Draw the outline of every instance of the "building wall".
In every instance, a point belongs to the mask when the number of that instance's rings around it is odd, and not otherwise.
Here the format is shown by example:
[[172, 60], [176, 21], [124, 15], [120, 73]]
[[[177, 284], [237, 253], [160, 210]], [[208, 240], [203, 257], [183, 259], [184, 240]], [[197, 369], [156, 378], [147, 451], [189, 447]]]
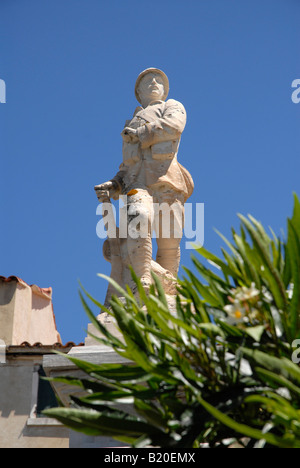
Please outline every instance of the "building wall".
[[0, 338], [6, 343], [12, 343], [13, 329], [13, 321], [11, 318], [11, 310], [14, 310], [15, 306], [15, 292], [16, 286], [14, 282], [5, 283], [5, 287], [3, 287], [0, 279], [0, 327], [1, 325]]
[[5, 364], [0, 364], [0, 448], [69, 448], [69, 430], [63, 426], [59, 425], [56, 421], [43, 418], [35, 418], [34, 409], [37, 397], [37, 378], [36, 367], [42, 364], [42, 356], [22, 356], [14, 357], [8, 356]]
[[40, 288], [34, 284], [30, 286], [19, 278], [15, 277], [5, 278], [0, 276], [0, 338], [5, 342], [7, 346], [14, 345], [20, 345], [25, 342], [31, 345], [38, 343], [45, 345], [53, 345], [56, 343], [61, 343], [61, 339], [56, 327], [52, 301], [52, 288]]

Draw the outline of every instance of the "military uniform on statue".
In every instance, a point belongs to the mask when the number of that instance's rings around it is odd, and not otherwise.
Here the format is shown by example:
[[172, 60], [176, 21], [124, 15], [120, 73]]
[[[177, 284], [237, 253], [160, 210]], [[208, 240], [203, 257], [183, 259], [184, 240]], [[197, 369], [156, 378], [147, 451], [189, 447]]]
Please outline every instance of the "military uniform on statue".
[[[168, 274], [176, 279], [180, 261], [180, 242], [182, 237], [184, 218], [184, 204], [191, 195], [194, 187], [192, 178], [188, 171], [178, 163], [177, 157], [181, 136], [186, 124], [186, 111], [181, 103], [172, 99], [166, 100], [169, 92], [169, 81], [164, 72], [155, 68], [150, 68], [139, 74], [135, 87], [135, 95], [141, 106], [137, 107], [131, 120], [127, 120], [121, 134], [123, 139], [123, 161], [116, 176], [110, 181], [95, 187], [98, 199], [101, 203], [107, 195], [116, 200], [122, 195], [126, 197], [128, 220], [128, 233], [125, 247], [123, 239], [118, 241], [122, 244], [120, 262], [127, 263], [125, 267], [131, 266], [146, 288], [151, 284], [151, 270], [160, 270], [161, 275]], [[172, 210], [172, 216], [167, 220], [163, 215], [163, 210], [154, 210], [154, 205], [160, 207], [164, 205], [177, 208]], [[152, 257], [152, 238], [155, 231], [158, 249], [155, 263]], [[136, 233], [131, 232], [134, 219], [139, 219], [139, 224], [147, 227], [147, 232], [139, 233], [140, 226], [136, 226]], [[170, 226], [163, 226], [168, 222]], [[122, 253], [126, 247], [126, 254]]]

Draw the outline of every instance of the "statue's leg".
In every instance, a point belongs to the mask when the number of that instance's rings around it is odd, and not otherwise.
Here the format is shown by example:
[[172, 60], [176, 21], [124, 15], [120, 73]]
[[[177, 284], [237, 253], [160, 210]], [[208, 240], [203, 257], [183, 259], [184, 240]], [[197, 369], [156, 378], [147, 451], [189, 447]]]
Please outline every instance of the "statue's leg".
[[180, 263], [181, 252], [180, 249], [180, 240], [176, 239], [161, 239], [157, 238], [157, 242], [158, 248], [156, 260], [164, 269], [169, 271], [175, 278], [177, 277]]
[[151, 195], [145, 190], [138, 190], [136, 194], [127, 197], [127, 203], [128, 229], [127, 245], [130, 264], [137, 275], [145, 286], [149, 286], [151, 283], [151, 271], [152, 249], [152, 218], [153, 200]]
[[184, 197], [179, 193], [162, 187], [162, 189], [155, 193], [155, 216], [154, 223], [158, 248], [156, 260], [162, 267], [171, 272], [177, 278], [180, 262], [180, 258], [181, 254], [180, 249], [180, 243], [183, 235], [184, 219]]

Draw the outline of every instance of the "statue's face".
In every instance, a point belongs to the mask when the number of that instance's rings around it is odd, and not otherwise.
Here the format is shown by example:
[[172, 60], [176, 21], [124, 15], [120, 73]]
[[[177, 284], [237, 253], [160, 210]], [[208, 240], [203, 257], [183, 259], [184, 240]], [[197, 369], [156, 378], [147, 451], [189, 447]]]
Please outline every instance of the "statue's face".
[[138, 93], [142, 102], [150, 102], [153, 100], [162, 100], [165, 91], [162, 77], [157, 73], [149, 73], [143, 76], [139, 84], [138, 89]]

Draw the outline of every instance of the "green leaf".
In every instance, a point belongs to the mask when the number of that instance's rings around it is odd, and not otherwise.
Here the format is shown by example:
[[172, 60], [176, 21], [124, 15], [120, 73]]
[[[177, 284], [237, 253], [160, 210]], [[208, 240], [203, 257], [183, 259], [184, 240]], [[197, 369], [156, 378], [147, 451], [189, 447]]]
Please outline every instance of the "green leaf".
[[248, 327], [244, 329], [245, 333], [249, 335], [254, 341], [259, 342], [260, 342], [263, 334], [265, 330], [265, 326], [263, 325], [258, 325], [260, 326]]
[[286, 358], [278, 358], [265, 353], [259, 350], [253, 350], [246, 348], [242, 347], [241, 351], [249, 360], [253, 361], [255, 366], [261, 366], [268, 370], [284, 377], [300, 385], [300, 368], [290, 360]]
[[[160, 315], [162, 315], [171, 322], [181, 328], [187, 331], [189, 335], [193, 336], [194, 338], [199, 339], [200, 337], [199, 331], [188, 324], [184, 321], [177, 318], [172, 315], [169, 311], [167, 313], [166, 311], [161, 309], [160, 311]], [[157, 313], [156, 316], [158, 315]], [[170, 330], [170, 325], [169, 328]]]
[[79, 290], [79, 294], [81, 301], [86, 313], [90, 320], [97, 330], [99, 330], [110, 342], [113, 345], [117, 348], [124, 349], [124, 344], [107, 330], [97, 319], [92, 312], [84, 298], [81, 292]]
[[229, 324], [222, 320], [217, 319], [216, 322], [226, 334], [233, 337], [241, 338], [245, 335], [243, 335], [243, 331], [234, 326], [229, 325]]
[[220, 277], [204, 266], [199, 260], [199, 259], [194, 256], [191, 257], [193, 263], [198, 271], [204, 279], [208, 281], [208, 283], [212, 283], [210, 282], [213, 281], [220, 285], [224, 288], [228, 288], [228, 283]]
[[93, 377], [98, 377], [107, 381], [128, 382], [134, 383], [143, 381], [148, 380], [149, 374], [141, 367], [137, 365], [134, 365], [128, 361], [128, 365], [123, 364], [103, 364], [99, 365], [84, 361], [69, 355], [55, 351], [55, 355], [56, 354], [60, 355], [69, 360], [74, 364], [81, 370], [87, 374]]
[[132, 314], [129, 314], [122, 303], [115, 297], [113, 295], [111, 302], [111, 306], [119, 328], [122, 332], [127, 345], [135, 343], [143, 352], [145, 355], [149, 350], [149, 343], [146, 336], [143, 334], [141, 329], [137, 321]]
[[84, 432], [85, 434], [95, 436], [102, 436], [118, 438], [120, 436], [124, 436], [133, 438], [137, 438], [145, 434], [159, 433], [161, 431], [153, 426], [148, 424], [133, 417], [129, 417], [126, 413], [116, 412], [114, 414], [106, 415], [98, 411], [86, 409], [62, 408], [53, 408], [43, 412], [46, 416], [57, 419], [65, 425], [76, 431]]
[[247, 425], [236, 422], [236, 421], [212, 406], [200, 397], [199, 401], [206, 410], [215, 418], [221, 422], [221, 423], [235, 431], [236, 433], [244, 435], [244, 436], [259, 440], [264, 440], [268, 443], [275, 446], [283, 448], [300, 448], [300, 441], [290, 440], [284, 440], [284, 438], [276, 436], [272, 434], [268, 433], [264, 434], [264, 433]]
[[261, 379], [270, 384], [276, 388], [280, 387], [282, 388], [286, 388], [293, 393], [299, 398], [300, 396], [300, 388], [296, 385], [291, 382], [286, 378], [282, 376], [258, 367], [259, 368], [255, 368], [255, 372], [258, 374]]
[[[270, 413], [272, 413], [275, 417], [279, 418], [280, 426], [285, 426], [287, 430], [286, 436], [295, 441], [300, 442], [300, 437], [299, 439], [300, 431], [299, 432], [300, 424], [300, 416], [298, 411], [293, 408], [289, 402], [285, 399], [278, 395], [273, 392], [266, 392], [266, 396], [258, 395], [254, 395], [250, 396], [245, 399], [245, 403], [255, 404], [259, 404], [263, 407]], [[298, 430], [295, 429], [295, 422], [298, 423]], [[276, 420], [273, 416], [273, 420], [276, 421]]]
[[152, 404], [150, 404], [146, 402], [141, 399], [136, 399], [135, 402], [134, 406], [138, 414], [148, 421], [150, 424], [155, 426], [156, 427], [166, 429], [167, 427], [166, 422], [163, 417], [162, 413]]
[[238, 283], [238, 280], [243, 278], [243, 274], [245, 277], [245, 272], [243, 263], [240, 255], [238, 251], [234, 245], [229, 241], [228, 241], [226, 237], [217, 230], [215, 230], [216, 232], [221, 238], [233, 253], [233, 256], [231, 256], [222, 248], [221, 250], [225, 259], [233, 272], [232, 276]]
[[266, 246], [266, 240], [260, 231], [258, 232], [248, 220], [243, 216], [239, 215], [240, 218], [250, 235], [260, 257], [262, 264], [263, 269], [261, 270], [261, 274], [267, 281], [270, 289], [273, 295], [276, 302], [278, 308], [282, 310], [286, 310], [287, 303], [286, 294], [284, 284], [280, 275], [277, 269], [273, 264], [271, 259], [270, 254]]
[[148, 301], [148, 297], [146, 293], [145, 289], [142, 284], [140, 280], [136, 274], [131, 266], [129, 266], [131, 273], [132, 278], [135, 283], [136, 284], [138, 289], [139, 295], [144, 304], [147, 305]]
[[109, 386], [103, 383], [98, 382], [98, 381], [81, 378], [77, 378], [69, 376], [60, 376], [56, 377], [43, 377], [43, 380], [46, 380], [50, 382], [57, 382], [66, 384], [72, 386], [76, 386], [88, 391], [97, 392], [109, 392], [113, 390], [113, 388], [111, 385]]
[[291, 270], [291, 280], [293, 284], [293, 294], [289, 314], [289, 319], [291, 331], [291, 339], [294, 339], [299, 331], [300, 309], [300, 243], [298, 235], [297, 237], [297, 232], [292, 222], [293, 221], [288, 220], [288, 234], [287, 249], [289, 254], [289, 258]]
[[295, 192], [294, 195], [294, 208], [293, 213], [292, 222], [297, 234], [298, 239], [300, 239], [300, 203], [299, 199], [296, 194]]
[[102, 304], [90, 295], [86, 289], [83, 286], [79, 280], [79, 283], [80, 287], [86, 296], [101, 310], [106, 313], [111, 314], [111, 311], [108, 309]]
[[205, 301], [209, 303], [210, 306], [215, 307], [220, 307], [220, 303], [219, 299], [210, 292], [210, 290], [209, 286], [203, 286], [196, 276], [188, 269], [183, 267], [184, 270], [188, 275], [191, 280], [191, 281], [198, 293], [202, 296]]
[[159, 279], [157, 275], [152, 272], [151, 273], [151, 274], [154, 280], [158, 295], [159, 300], [161, 301], [164, 306], [168, 309], [168, 304], [164, 290], [162, 284]]
[[112, 278], [102, 274], [98, 274], [99, 277], [104, 279], [108, 281], [116, 290], [116, 291], [120, 293], [122, 297], [124, 297], [131, 303], [138, 307], [138, 305], [135, 298], [131, 295], [126, 292], [128, 291], [125, 290], [114, 280]]
[[208, 251], [203, 247], [199, 248], [195, 250], [202, 256], [208, 260], [212, 262], [221, 268], [222, 271], [225, 276], [232, 276], [235, 274], [234, 273], [228, 265], [215, 255]]
[[226, 336], [223, 330], [218, 326], [212, 323], [206, 323], [202, 324], [198, 324], [198, 328], [208, 335], [209, 336], [213, 335], [214, 336], [219, 336], [223, 338], [227, 337]]
[[255, 257], [255, 253], [254, 253], [245, 239], [235, 234], [234, 239], [239, 250], [239, 253], [244, 262], [247, 269], [248, 274], [248, 278], [245, 278], [245, 282], [249, 281], [249, 283], [254, 282], [259, 289], [261, 287], [261, 283], [260, 279], [259, 274], [256, 269], [256, 265], [257, 261], [254, 257]]

